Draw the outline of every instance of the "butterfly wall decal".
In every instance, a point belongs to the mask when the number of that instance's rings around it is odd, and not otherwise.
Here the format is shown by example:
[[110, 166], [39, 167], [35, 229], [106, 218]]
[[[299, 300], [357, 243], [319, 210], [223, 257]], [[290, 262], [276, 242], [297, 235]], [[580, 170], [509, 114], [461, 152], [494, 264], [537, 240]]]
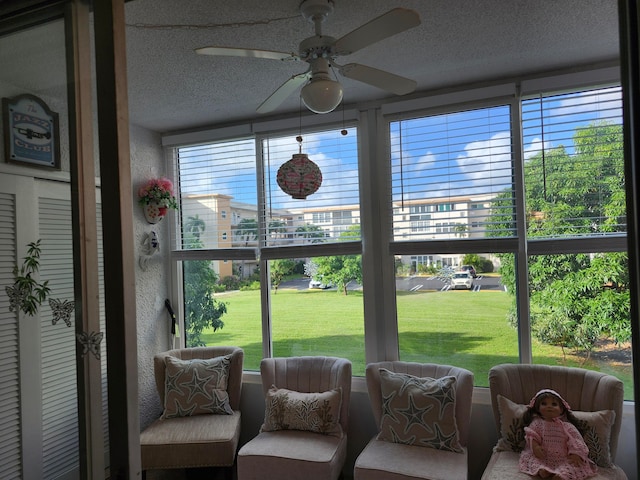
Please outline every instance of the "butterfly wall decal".
[[58, 299], [49, 299], [49, 305], [51, 309], [53, 314], [52, 321], [52, 325], [56, 325], [59, 320], [63, 320], [68, 327], [71, 327], [71, 314], [74, 310], [75, 305], [73, 301], [67, 300], [61, 301]]
[[83, 347], [83, 351], [81, 355], [83, 358], [90, 351], [96, 359], [100, 360], [101, 355], [100, 352], [100, 345], [103, 338], [103, 332], [93, 332], [89, 333], [83, 332], [78, 334], [77, 332], [76, 337], [78, 341]]
[[28, 292], [24, 289], [17, 286], [8, 286], [4, 288], [10, 300], [9, 311], [12, 312], [20, 310], [27, 296]]

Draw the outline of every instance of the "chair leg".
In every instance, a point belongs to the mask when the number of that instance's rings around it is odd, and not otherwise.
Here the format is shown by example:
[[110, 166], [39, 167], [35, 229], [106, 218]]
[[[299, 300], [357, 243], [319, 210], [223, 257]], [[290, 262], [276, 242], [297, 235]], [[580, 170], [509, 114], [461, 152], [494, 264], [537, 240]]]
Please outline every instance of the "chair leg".
[[230, 467], [222, 467], [223, 471], [223, 475], [225, 480], [234, 480], [234, 467], [232, 466], [228, 466]]

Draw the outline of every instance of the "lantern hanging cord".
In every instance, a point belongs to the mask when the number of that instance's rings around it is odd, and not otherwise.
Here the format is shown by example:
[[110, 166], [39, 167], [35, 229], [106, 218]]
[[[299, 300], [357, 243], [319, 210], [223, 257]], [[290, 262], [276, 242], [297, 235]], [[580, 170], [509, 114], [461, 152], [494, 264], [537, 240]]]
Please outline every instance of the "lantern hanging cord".
[[401, 209], [404, 210], [404, 183], [403, 160], [403, 153], [402, 130], [402, 120], [399, 123], [399, 144], [400, 176], [401, 200]]

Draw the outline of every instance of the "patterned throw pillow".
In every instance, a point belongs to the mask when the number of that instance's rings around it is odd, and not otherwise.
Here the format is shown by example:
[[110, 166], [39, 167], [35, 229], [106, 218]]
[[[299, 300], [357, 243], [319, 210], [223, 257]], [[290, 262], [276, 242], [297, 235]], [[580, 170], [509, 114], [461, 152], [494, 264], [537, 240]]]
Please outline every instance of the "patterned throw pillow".
[[232, 415], [233, 411], [230, 406], [227, 388], [231, 356], [227, 355], [208, 359], [201, 359], [183, 360], [170, 356], [165, 357], [166, 370], [165, 383], [165, 402], [163, 414], [161, 418], [165, 419], [203, 414], [227, 414]]
[[[611, 410], [593, 412], [573, 411], [574, 416], [578, 419], [583, 433], [583, 437], [589, 449], [589, 456], [598, 466], [608, 468], [613, 467], [609, 446], [611, 431], [615, 418], [615, 412]], [[501, 395], [497, 395], [498, 409], [500, 414], [501, 436], [496, 446], [497, 451], [508, 451], [521, 452], [525, 447], [524, 428], [522, 417], [528, 407], [524, 405], [515, 403]]]
[[385, 369], [380, 369], [380, 375], [383, 407], [382, 411], [381, 428], [378, 439], [390, 442], [421, 446], [460, 453], [463, 452], [460, 444], [455, 415], [455, 377], [449, 376], [436, 379], [432, 378], [421, 378], [401, 373], [395, 373]]
[[260, 431], [265, 432], [281, 430], [299, 430], [313, 432], [328, 435], [342, 436], [342, 429], [339, 422], [342, 397], [342, 389], [340, 388], [320, 393], [305, 393], [282, 389], [272, 386], [269, 390], [265, 402], [265, 419]]
[[498, 394], [497, 397], [498, 408], [500, 416], [500, 424], [501, 426], [500, 437], [496, 446], [496, 450], [501, 451], [513, 451], [519, 453], [525, 448], [524, 427], [522, 418], [527, 409], [527, 406], [515, 403], [503, 396]]
[[615, 420], [615, 412], [611, 410], [602, 410], [604, 411], [589, 412], [573, 411], [574, 415], [580, 424], [585, 442], [589, 449], [589, 457], [599, 466], [607, 468], [613, 467], [613, 463], [610, 452], [609, 446], [612, 426]]

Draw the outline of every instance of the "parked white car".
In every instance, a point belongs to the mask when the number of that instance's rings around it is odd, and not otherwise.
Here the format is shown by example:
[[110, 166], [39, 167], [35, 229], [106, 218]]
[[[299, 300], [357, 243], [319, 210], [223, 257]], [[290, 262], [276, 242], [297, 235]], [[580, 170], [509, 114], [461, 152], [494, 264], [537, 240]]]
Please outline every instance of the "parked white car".
[[309, 289], [326, 289], [331, 287], [331, 285], [328, 285], [318, 280], [313, 280], [312, 278], [309, 283]]
[[473, 277], [470, 272], [466, 271], [462, 272], [455, 272], [451, 280], [451, 288], [454, 289], [469, 289], [469, 290], [473, 288]]

